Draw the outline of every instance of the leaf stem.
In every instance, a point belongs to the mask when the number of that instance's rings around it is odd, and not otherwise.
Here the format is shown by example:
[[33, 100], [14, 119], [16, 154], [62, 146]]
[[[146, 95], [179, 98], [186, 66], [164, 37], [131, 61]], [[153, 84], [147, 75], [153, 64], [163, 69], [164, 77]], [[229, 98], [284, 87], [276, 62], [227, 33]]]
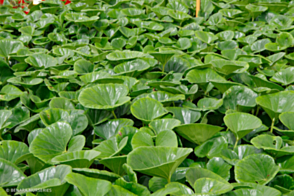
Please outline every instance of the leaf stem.
[[93, 142], [95, 141], [96, 137], [95, 133], [94, 131], [93, 135], [92, 148], [94, 148], [94, 146], [95, 146]]
[[114, 110], [112, 110], [112, 113], [115, 119], [117, 119], [117, 115], [116, 117]]
[[236, 148], [239, 141], [239, 139], [236, 139], [235, 145], [234, 146], [234, 150]]
[[273, 133], [273, 129], [275, 120], [275, 118], [273, 118], [272, 121], [270, 132]]
[[255, 116], [257, 116], [259, 112], [260, 107], [258, 105], [257, 108]]

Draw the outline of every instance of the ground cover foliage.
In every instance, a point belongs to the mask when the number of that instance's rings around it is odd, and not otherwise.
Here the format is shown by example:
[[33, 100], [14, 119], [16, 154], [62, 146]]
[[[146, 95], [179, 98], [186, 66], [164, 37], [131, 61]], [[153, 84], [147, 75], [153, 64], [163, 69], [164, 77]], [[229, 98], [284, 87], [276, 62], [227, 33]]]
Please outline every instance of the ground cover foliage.
[[294, 142], [294, 67], [294, 27], [293, 23], [294, 1], [274, 0], [201, 0], [200, 17], [195, 18], [195, 2], [186, 0], [148, 0], [74, 1], [66, 6], [63, 1], [45, 0], [39, 5], [30, 7], [30, 12], [27, 16], [22, 10], [12, 9], [7, 3], [0, 8], [0, 139], [0, 195], [79, 196], [131, 196], [135, 195], [144, 196], [220, 195], [229, 196], [271, 196], [294, 195]]

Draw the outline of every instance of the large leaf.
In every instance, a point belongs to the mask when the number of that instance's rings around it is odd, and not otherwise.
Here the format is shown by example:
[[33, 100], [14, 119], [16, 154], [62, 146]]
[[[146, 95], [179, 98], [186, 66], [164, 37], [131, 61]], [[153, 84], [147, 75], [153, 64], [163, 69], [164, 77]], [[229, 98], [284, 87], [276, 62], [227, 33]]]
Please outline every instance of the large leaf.
[[58, 62], [57, 61], [54, 57], [50, 56], [51, 55], [44, 54], [40, 53], [42, 54], [34, 54], [25, 59], [26, 63], [30, 64], [36, 68], [47, 68], [56, 66]]
[[127, 86], [120, 84], [100, 84], [95, 86], [84, 89], [80, 94], [78, 99], [81, 104], [86, 107], [96, 109], [113, 109], [126, 103], [130, 100], [130, 97], [126, 96], [128, 94], [128, 90]]
[[261, 126], [262, 124], [262, 123], [260, 119], [250, 114], [245, 113], [241, 113], [237, 112], [238, 113], [233, 113], [229, 114], [224, 117], [224, 121], [228, 128], [233, 132], [237, 139], [238, 140], [242, 138], [253, 130]]
[[95, 134], [96, 134], [101, 137], [105, 139], [109, 139], [113, 137], [118, 133], [120, 129], [126, 126], [131, 126], [135, 123], [130, 119], [112, 119], [105, 123], [101, 124], [97, 126], [95, 126], [94, 130]]
[[57, 108], [53, 108], [41, 112], [40, 115], [40, 117], [43, 123], [47, 126], [48, 126], [55, 123], [56, 122], [60, 121], [64, 121], [68, 123], [71, 127], [73, 132], [73, 135], [76, 135], [83, 132], [86, 128], [88, 124], [88, 122], [87, 117], [83, 114], [81, 114], [74, 110], [69, 112], [68, 111]]
[[163, 147], [141, 147], [137, 148], [130, 153], [127, 158], [127, 163], [134, 169], [132, 170], [138, 171], [145, 174], [162, 177], [170, 180], [171, 176], [174, 172], [176, 168], [192, 151], [192, 149], [186, 148]]
[[174, 130], [181, 136], [190, 141], [199, 145], [203, 143], [212, 137], [217, 133], [223, 129], [222, 127], [215, 126], [207, 124], [196, 123], [194, 124], [187, 124], [175, 127], [175, 129]]
[[170, 112], [174, 114], [174, 118], [180, 120], [182, 124], [190, 124], [195, 122], [199, 120], [201, 116], [201, 113], [197, 111], [190, 110], [186, 108], [176, 107], [167, 107], [166, 109]]
[[15, 186], [19, 184], [22, 180], [26, 178], [26, 177], [22, 171], [15, 165], [9, 161], [2, 158], [0, 158], [0, 186], [2, 187], [6, 187]]
[[72, 170], [70, 166], [62, 165], [60, 165], [55, 167], [55, 166], [47, 168], [24, 179], [21, 182], [17, 187], [18, 191], [18, 193], [22, 193], [31, 192], [30, 189], [45, 189], [50, 188], [51, 190], [50, 194], [58, 194], [58, 192], [62, 194], [64, 194], [69, 186], [70, 185], [66, 183], [65, 178], [71, 171]]
[[29, 153], [29, 150], [27, 145], [21, 142], [13, 141], [3, 141], [1, 142], [0, 151], [0, 158], [6, 159], [7, 160], [13, 163], [15, 163], [17, 159], [24, 155]]
[[178, 120], [172, 119], [158, 119], [154, 120], [149, 123], [149, 127], [151, 127], [154, 131], [157, 135], [158, 134], [162, 131], [167, 130], [171, 130], [175, 127], [181, 124], [182, 123]]
[[111, 188], [111, 184], [109, 181], [98, 179], [87, 177], [83, 175], [75, 173], [69, 173], [65, 178], [65, 180], [69, 183], [74, 185], [77, 186], [84, 196], [103, 196], [108, 192], [109, 192]]
[[123, 138], [121, 141], [118, 141], [116, 137], [109, 139], [104, 141], [100, 143], [101, 144], [93, 149], [100, 152], [101, 153], [97, 156], [100, 158], [112, 157], [112, 156], [116, 155], [125, 147], [127, 143], [128, 137]]
[[23, 48], [24, 46], [22, 42], [16, 40], [12, 40], [6, 39], [8, 40], [0, 40], [0, 55], [5, 58], [6, 58], [11, 54], [16, 53], [18, 50]]
[[72, 166], [74, 168], [86, 168], [90, 167], [94, 160], [94, 159], [100, 155], [100, 152], [92, 150], [88, 150], [90, 151], [78, 151], [68, 152], [61, 155], [56, 156], [51, 160], [56, 164], [64, 164]]
[[270, 117], [272, 119], [278, 119], [278, 115], [284, 112], [290, 112], [294, 111], [294, 105], [292, 100], [294, 100], [294, 92], [288, 91], [284, 91], [286, 92], [280, 92], [267, 95], [260, 96], [256, 98], [256, 103], [262, 107], [267, 113]]
[[227, 181], [220, 176], [213, 172], [207, 169], [206, 169], [199, 167], [191, 167], [191, 168], [187, 170], [186, 174], [186, 178], [190, 185], [193, 186], [194, 186], [195, 182], [200, 179], [207, 178], [213, 179], [219, 181], [223, 183], [227, 183]]
[[203, 193], [207, 195], [208, 195], [222, 194], [230, 191], [234, 188], [233, 187], [231, 184], [222, 182], [214, 179], [208, 178], [201, 178], [197, 180], [196, 180], [194, 184], [194, 187], [195, 193]]
[[141, 98], [134, 102], [131, 106], [131, 112], [136, 118], [141, 120], [144, 122], [148, 122], [152, 121], [152, 120], [162, 116], [167, 113], [162, 104], [154, 99], [150, 98]]
[[213, 81], [222, 82], [226, 81], [225, 78], [222, 77], [213, 70], [208, 68], [209, 69], [198, 70], [194, 69], [188, 72], [186, 76], [186, 79], [191, 83], [198, 83], [196, 84], [207, 83]]
[[257, 155], [251, 155], [246, 157], [242, 160], [237, 163], [235, 167], [235, 177], [238, 183], [239, 182], [255, 182], [262, 185], [267, 183], [273, 179], [278, 172], [279, 168], [275, 163], [274, 159], [268, 155], [259, 155], [255, 154]]
[[256, 148], [260, 148], [265, 150], [273, 154], [277, 157], [292, 154], [294, 153], [294, 147], [292, 146], [285, 146], [283, 145], [283, 141], [281, 137], [277, 136], [264, 135], [260, 135], [256, 137], [255, 137], [250, 141]]
[[35, 138], [32, 142], [29, 149], [31, 153], [32, 153], [37, 157], [43, 161], [46, 162], [51, 163], [51, 159], [58, 155], [62, 155], [61, 154], [66, 152], [67, 145], [69, 141], [72, 136], [72, 130], [69, 124], [68, 124], [64, 122], [58, 122], [49, 126], [41, 131]]

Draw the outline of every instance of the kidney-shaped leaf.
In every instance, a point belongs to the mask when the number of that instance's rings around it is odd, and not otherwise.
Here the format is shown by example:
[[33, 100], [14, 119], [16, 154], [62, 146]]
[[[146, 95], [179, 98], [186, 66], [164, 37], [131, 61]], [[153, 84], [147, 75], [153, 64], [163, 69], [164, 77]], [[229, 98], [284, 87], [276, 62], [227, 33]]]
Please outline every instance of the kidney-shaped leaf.
[[0, 158], [0, 186], [2, 187], [6, 187], [15, 186], [19, 184], [22, 180], [26, 178], [26, 177], [22, 171], [15, 165], [9, 161], [6, 160], [2, 158]]
[[29, 149], [31, 153], [32, 153], [38, 158], [45, 162], [50, 163], [51, 163], [51, 159], [56, 156], [66, 152], [66, 148], [69, 141], [72, 136], [72, 130], [69, 124], [64, 122], [58, 122], [56, 123], [51, 125], [41, 131], [35, 138], [32, 142]]
[[169, 108], [165, 108], [170, 112], [173, 113], [175, 119], [176, 119], [180, 120], [182, 124], [190, 124], [195, 122], [199, 120], [201, 116], [201, 113], [197, 111], [189, 110], [188, 108], [176, 107], [167, 107]]
[[264, 134], [265, 135], [260, 135], [253, 138], [250, 142], [257, 148], [263, 149], [270, 153], [276, 155], [274, 156], [278, 157], [286, 155], [294, 154], [294, 146], [283, 146], [283, 140], [281, 137], [277, 136], [273, 136]]
[[19, 41], [15, 40], [4, 39], [0, 41], [0, 56], [7, 58], [9, 55], [15, 53], [20, 49], [24, 47], [23, 43]]
[[100, 143], [101, 144], [93, 149], [102, 153], [97, 157], [100, 158], [111, 157], [117, 154], [126, 146], [128, 139], [128, 137], [124, 137], [121, 141], [118, 141], [116, 137], [113, 137], [113, 138], [106, 140]]
[[28, 192], [32, 192], [29, 190], [32, 189], [36, 188], [43, 189], [50, 188], [51, 191], [50, 194], [56, 195], [60, 194], [63, 195], [66, 191], [69, 186], [66, 182], [64, 178], [65, 178], [67, 174], [71, 173], [72, 169], [70, 166], [62, 165], [60, 165], [55, 167], [55, 166], [47, 168], [32, 175], [28, 177], [21, 181], [17, 188], [19, 190], [19, 194]]
[[284, 112], [294, 112], [294, 92], [292, 91], [282, 91], [284, 92], [280, 92], [266, 95], [260, 96], [256, 98], [256, 103], [260, 105], [267, 113], [271, 118], [272, 119], [278, 119], [278, 115]]
[[69, 173], [65, 178], [66, 181], [71, 184], [77, 186], [84, 196], [103, 196], [108, 192], [110, 191], [111, 187], [112, 187], [111, 182], [104, 180], [88, 177], [85, 176], [80, 174], [74, 173]]
[[222, 127], [206, 124], [196, 123], [194, 124], [187, 124], [175, 127], [175, 129], [174, 130], [181, 136], [190, 141], [199, 145], [203, 143], [209, 139], [218, 132], [223, 129]]
[[238, 113], [233, 113], [229, 114], [224, 117], [224, 121], [227, 127], [233, 132], [237, 139], [238, 140], [242, 138], [254, 129], [255, 129], [261, 126], [262, 124], [261, 120], [257, 117], [247, 113], [243, 113], [237, 112]]
[[29, 153], [29, 151], [28, 146], [24, 143], [16, 141], [2, 141], [0, 144], [0, 158], [6, 159], [7, 160], [13, 163], [20, 157], [24, 155]]
[[136, 118], [141, 120], [144, 122], [149, 122], [156, 118], [160, 117], [167, 113], [162, 104], [158, 101], [154, 99], [150, 98], [141, 98], [134, 102], [131, 106], [131, 112]]
[[188, 169], [186, 173], [186, 178], [190, 185], [193, 186], [194, 186], [195, 182], [200, 179], [204, 178], [208, 178], [213, 179], [219, 181], [223, 183], [227, 183], [227, 181], [217, 174], [207, 169], [206, 169], [199, 167], [193, 167], [189, 169]]
[[56, 164], [64, 164], [72, 166], [74, 168], [86, 168], [90, 167], [94, 160], [94, 159], [100, 155], [100, 152], [93, 150], [87, 150], [85, 151], [78, 151], [68, 152], [57, 156], [52, 159], [52, 162]]
[[127, 162], [134, 170], [148, 175], [162, 177], [170, 180], [171, 176], [175, 171], [175, 170], [181, 163], [192, 151], [192, 149], [188, 148], [163, 147], [139, 147], [134, 150], [129, 154], [127, 158]]
[[109, 139], [113, 137], [118, 133], [120, 129], [126, 126], [133, 126], [134, 122], [130, 119], [125, 119], [121, 118], [123, 119], [114, 119], [110, 120], [105, 123], [101, 124], [97, 126], [95, 126], [94, 130], [95, 134], [104, 139]]
[[235, 167], [235, 179], [239, 182], [251, 182], [255, 183], [255, 182], [259, 184], [264, 185], [266, 184], [273, 179], [278, 172], [279, 168], [275, 163], [274, 159], [268, 155], [265, 155], [255, 154], [246, 157], [242, 160], [237, 163]]
[[126, 103], [130, 100], [130, 97], [126, 96], [128, 93], [128, 87], [122, 84], [98, 84], [98, 85], [84, 89], [80, 94], [78, 99], [81, 104], [85, 107], [96, 109], [113, 109]]
[[174, 119], [158, 119], [151, 121], [149, 125], [154, 131], [157, 135], [158, 134], [162, 131], [167, 130], [171, 130], [175, 127], [181, 124], [182, 123], [178, 120]]
[[193, 186], [196, 194], [198, 193], [200, 194], [204, 193], [206, 195], [218, 195], [223, 194], [232, 190], [233, 188], [233, 186], [229, 183], [227, 182], [225, 183], [221, 181], [215, 180], [217, 179], [207, 178], [201, 178], [197, 180], [196, 180]]
[[34, 54], [25, 59], [25, 62], [32, 65], [33, 67], [38, 68], [47, 68], [56, 66], [58, 62], [55, 58], [49, 55], [42, 53], [41, 53]]

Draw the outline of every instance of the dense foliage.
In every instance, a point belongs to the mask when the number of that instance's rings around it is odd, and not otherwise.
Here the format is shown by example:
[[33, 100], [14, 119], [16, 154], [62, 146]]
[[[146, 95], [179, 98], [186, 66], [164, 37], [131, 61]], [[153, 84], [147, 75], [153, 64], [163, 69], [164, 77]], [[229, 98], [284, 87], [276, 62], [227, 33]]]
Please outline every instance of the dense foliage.
[[98, 1], [92, 0], [74, 1], [67, 5], [61, 0], [47, 0], [36, 6], [31, 6], [28, 16], [20, 9], [13, 9], [6, 3], [0, 10], [0, 195], [79, 196], [153, 196], [212, 195], [235, 196], [269, 196], [294, 195], [294, 141], [294, 47], [294, 1], [278, 0], [201, 0], [200, 17], [195, 18], [195, 2], [186, 0], [124, 0]]

